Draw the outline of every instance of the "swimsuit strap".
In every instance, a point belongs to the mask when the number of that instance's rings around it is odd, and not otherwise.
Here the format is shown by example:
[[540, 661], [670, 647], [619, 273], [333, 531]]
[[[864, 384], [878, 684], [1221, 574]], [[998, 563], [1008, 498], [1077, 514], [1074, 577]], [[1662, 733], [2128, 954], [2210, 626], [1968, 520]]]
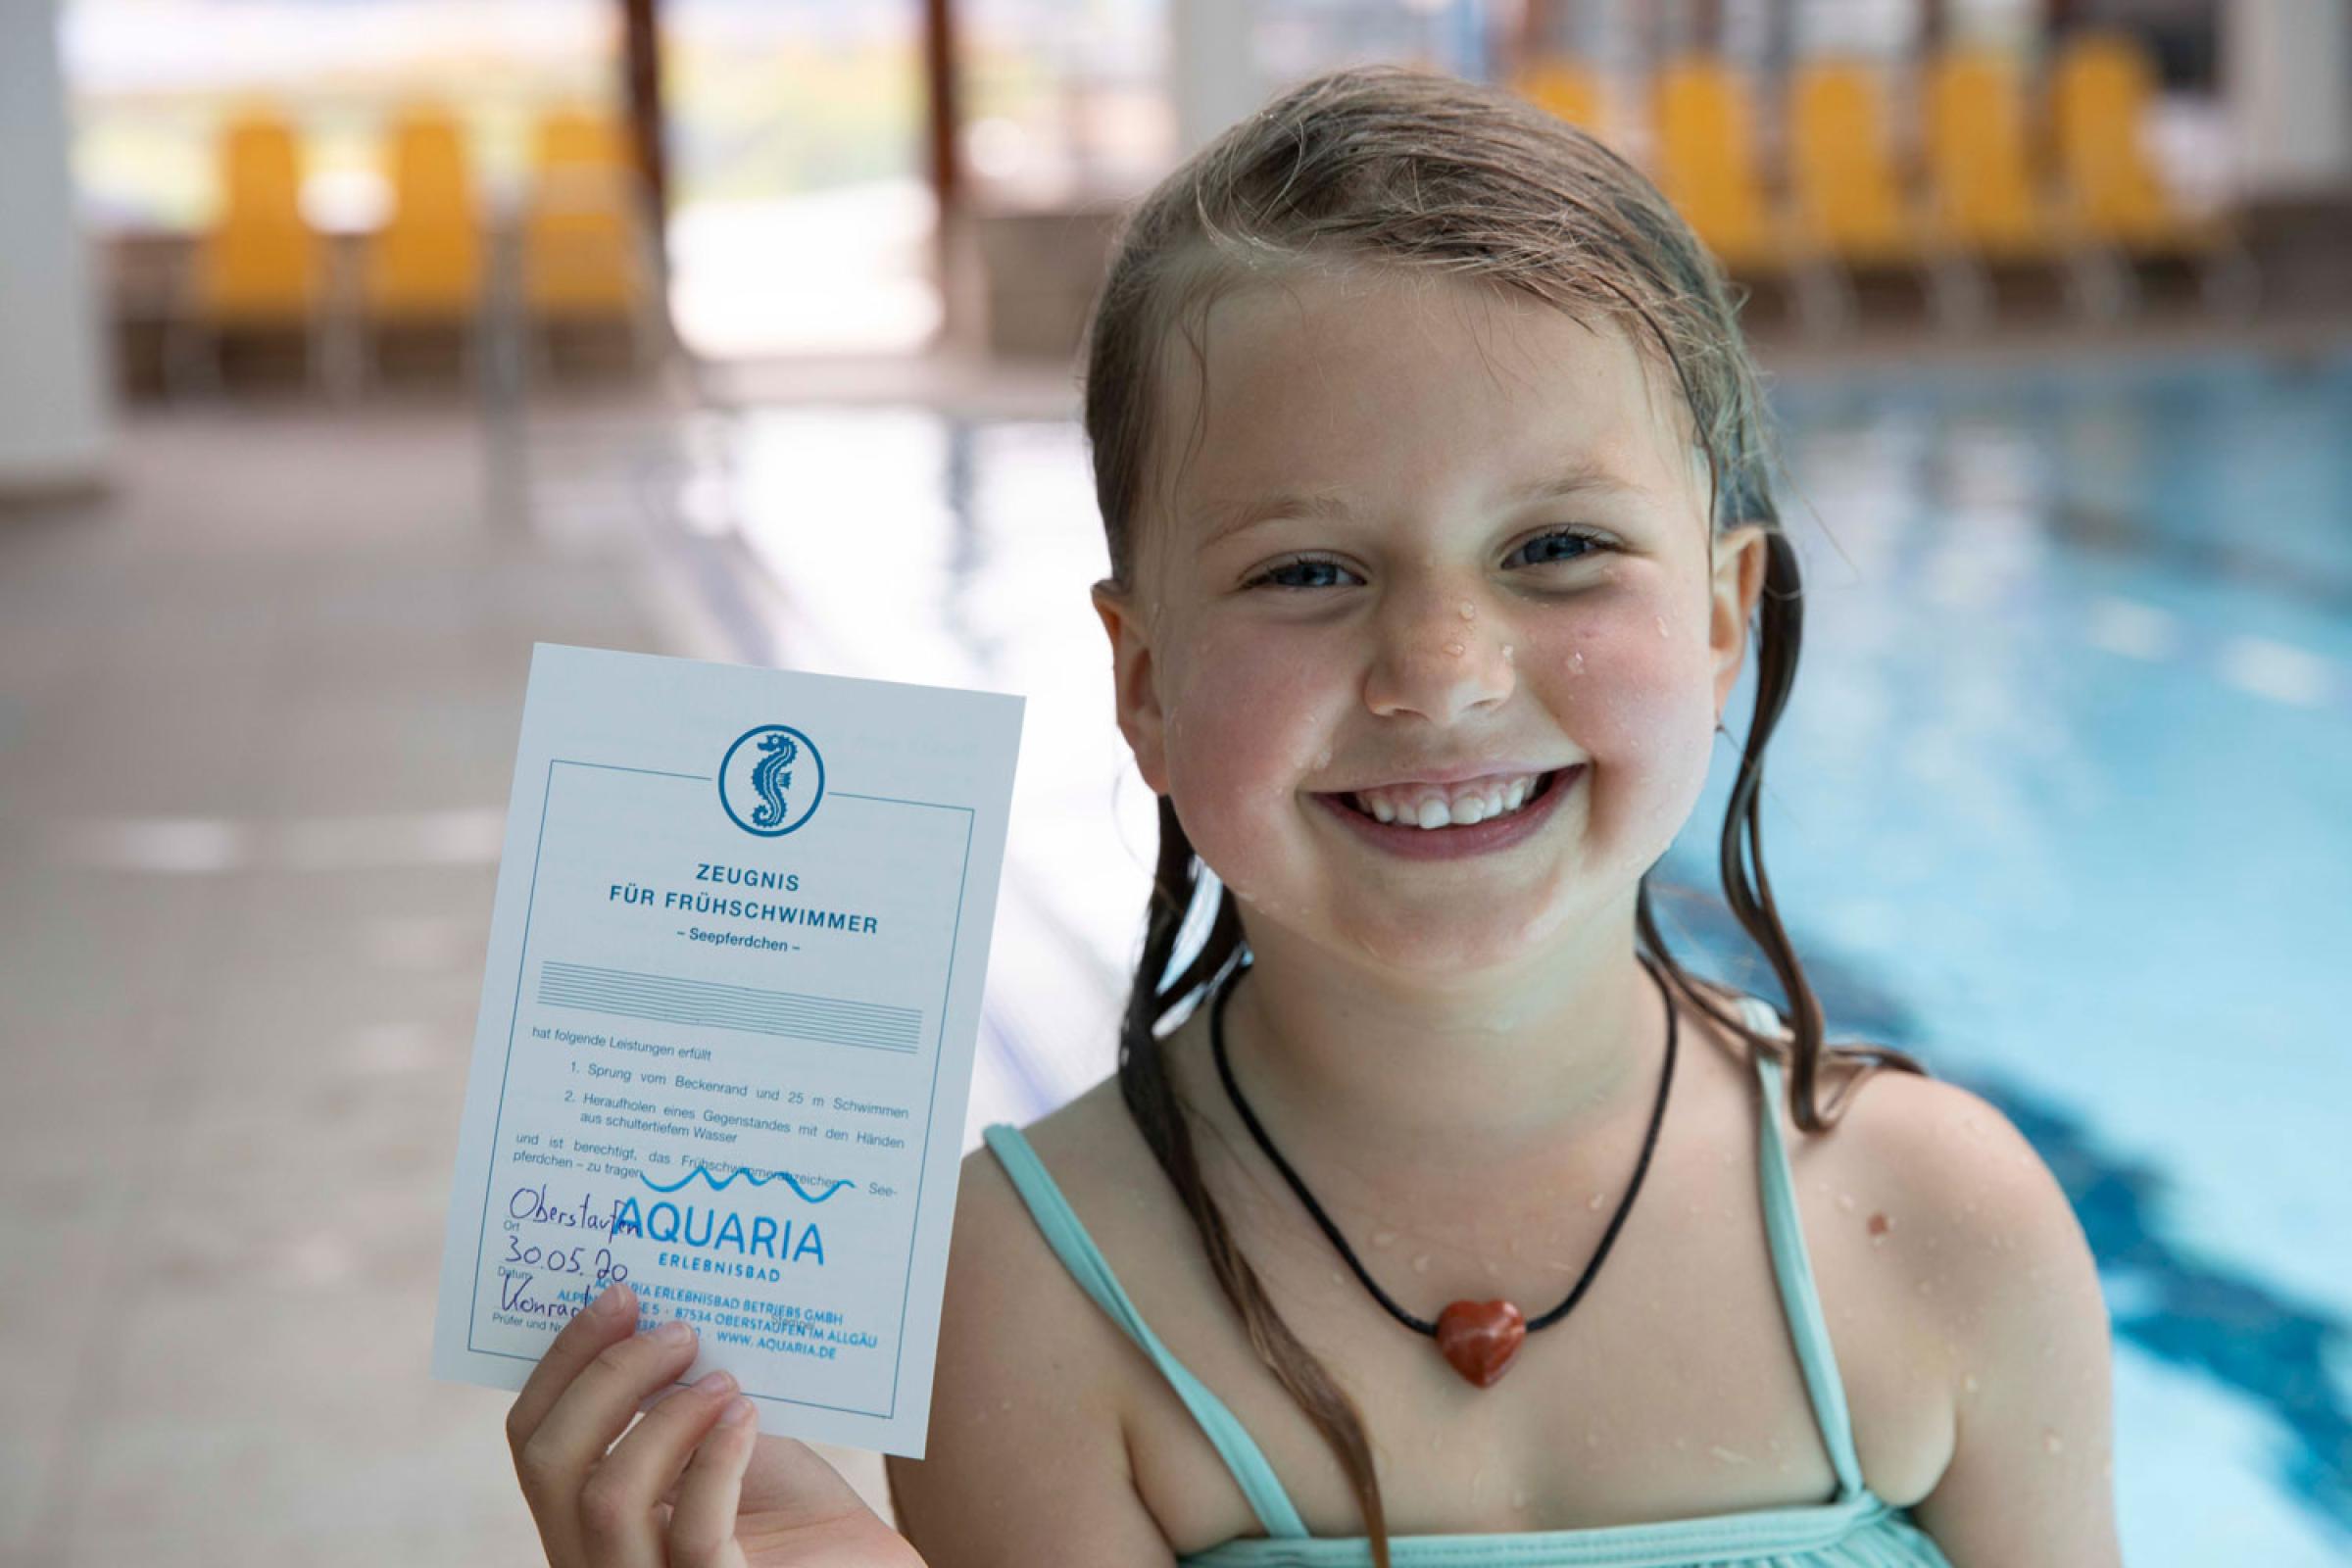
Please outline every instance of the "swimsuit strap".
[[[1782, 1122], [1783, 1073], [1778, 1059], [1762, 1050], [1755, 1052], [1761, 1090], [1759, 1155], [1760, 1187], [1773, 1264], [1790, 1337], [1801, 1367], [1808, 1396], [1843, 1499], [1859, 1494], [1864, 1486], [1853, 1439], [1851, 1418], [1805, 1245]], [[1782, 1025], [1772, 1005], [1751, 996], [1740, 1003], [1751, 1030], [1778, 1039]]]
[[1309, 1532], [1262, 1453], [1242, 1423], [1158, 1339], [1138, 1311], [1054, 1180], [1020, 1132], [1002, 1122], [985, 1127], [983, 1137], [1027, 1204], [1046, 1239], [1080, 1286], [1157, 1366], [1226, 1464], [1269, 1538], [1305, 1539]]

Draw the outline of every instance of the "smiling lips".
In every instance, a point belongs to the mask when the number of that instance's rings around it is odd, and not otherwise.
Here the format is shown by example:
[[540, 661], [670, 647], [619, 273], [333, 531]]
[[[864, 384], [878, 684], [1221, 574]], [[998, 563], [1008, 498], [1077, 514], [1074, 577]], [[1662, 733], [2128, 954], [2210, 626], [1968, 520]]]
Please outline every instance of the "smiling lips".
[[1455, 823], [1470, 825], [1518, 810], [1550, 775], [1546, 773], [1521, 772], [1492, 775], [1450, 783], [1407, 783], [1376, 787], [1347, 794], [1345, 799], [1352, 808], [1385, 823], [1401, 822], [1432, 830]]
[[[1475, 798], [1483, 786], [1511, 784], [1526, 775], [1508, 775], [1490, 780], [1464, 780], [1457, 786], [1420, 785], [1403, 787], [1426, 792], [1416, 801], [1420, 815], [1384, 821], [1358, 804], [1355, 795], [1343, 792], [1316, 793], [1310, 798], [1346, 826], [1357, 840], [1385, 854], [1412, 860], [1450, 860], [1495, 854], [1536, 836], [1559, 808], [1560, 800], [1587, 771], [1583, 762], [1537, 775], [1515, 808], [1500, 806], [1510, 795], [1499, 795], [1497, 815], [1466, 820], [1485, 804]], [[1465, 788], [1472, 794], [1463, 820], [1448, 820], [1455, 796]], [[1377, 797], [1383, 790], [1362, 792]]]

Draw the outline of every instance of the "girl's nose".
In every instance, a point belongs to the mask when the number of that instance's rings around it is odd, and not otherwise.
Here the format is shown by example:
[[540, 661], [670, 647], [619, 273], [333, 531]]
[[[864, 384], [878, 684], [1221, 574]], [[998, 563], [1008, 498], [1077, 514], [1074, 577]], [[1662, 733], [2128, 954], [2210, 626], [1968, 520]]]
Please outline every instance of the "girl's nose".
[[1499, 704], [1509, 696], [1516, 678], [1504, 629], [1458, 593], [1427, 597], [1410, 608], [1400, 605], [1380, 622], [1378, 647], [1365, 682], [1365, 705], [1379, 716], [1411, 712], [1438, 722], [1450, 722], [1469, 710]]

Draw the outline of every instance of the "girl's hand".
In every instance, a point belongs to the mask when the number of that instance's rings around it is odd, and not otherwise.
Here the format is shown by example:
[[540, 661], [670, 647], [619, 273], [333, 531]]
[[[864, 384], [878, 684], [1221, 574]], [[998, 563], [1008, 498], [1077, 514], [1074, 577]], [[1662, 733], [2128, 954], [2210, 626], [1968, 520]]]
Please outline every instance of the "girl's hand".
[[[634, 1331], [638, 1313], [633, 1292], [618, 1284], [568, 1322], [547, 1350], [513, 1405], [506, 1424], [516, 1472], [553, 1568], [920, 1568], [921, 1560], [908, 1544], [880, 1520], [831, 1466], [805, 1445], [789, 1439], [758, 1437], [756, 1414], [722, 1373], [662, 1399], [630, 1429], [638, 1403], [691, 1367], [696, 1353], [691, 1332], [673, 1342]], [[741, 1420], [723, 1419], [740, 1406]]]

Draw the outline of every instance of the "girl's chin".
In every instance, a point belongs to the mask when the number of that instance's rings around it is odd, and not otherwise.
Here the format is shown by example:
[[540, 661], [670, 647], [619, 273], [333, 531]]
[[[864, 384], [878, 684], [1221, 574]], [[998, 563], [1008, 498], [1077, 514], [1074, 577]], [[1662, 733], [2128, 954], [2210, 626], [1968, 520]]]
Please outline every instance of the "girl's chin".
[[1435, 915], [1420, 921], [1348, 919], [1327, 933], [1326, 944], [1397, 972], [1434, 979], [1452, 979], [1487, 970], [1504, 968], [1537, 954], [1563, 921], [1556, 911], [1535, 906], [1520, 913], [1490, 908], [1486, 917], [1465, 922], [1457, 916]]

